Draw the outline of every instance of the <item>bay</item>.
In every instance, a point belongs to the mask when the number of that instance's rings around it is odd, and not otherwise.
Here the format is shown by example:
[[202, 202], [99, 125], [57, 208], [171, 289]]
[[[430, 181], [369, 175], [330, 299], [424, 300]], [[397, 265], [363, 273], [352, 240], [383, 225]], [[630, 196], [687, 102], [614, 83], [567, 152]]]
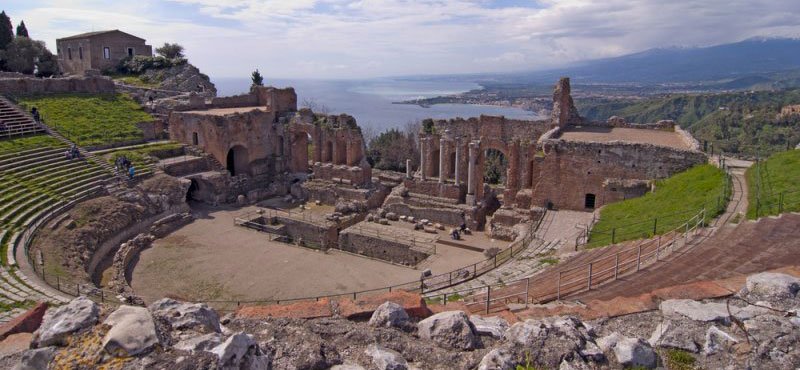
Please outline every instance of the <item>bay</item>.
[[[477, 117], [482, 114], [518, 119], [542, 119], [535, 113], [517, 108], [486, 105], [458, 104], [436, 104], [427, 108], [416, 105], [392, 103], [407, 100], [455, 94], [481, 88], [477, 83], [450, 81], [436, 81], [416, 79], [379, 78], [381, 79], [345, 80], [276, 79], [265, 80], [265, 84], [277, 87], [294, 87], [298, 97], [298, 106], [304, 106], [306, 102], [313, 102], [319, 110], [324, 106], [330, 114], [345, 113], [354, 116], [361, 127], [370, 128], [376, 133], [392, 128], [403, 128], [407, 123], [428, 118], [440, 119]], [[228, 96], [244, 93], [249, 90], [250, 78], [219, 78], [213, 80], [218, 90], [218, 96]]]

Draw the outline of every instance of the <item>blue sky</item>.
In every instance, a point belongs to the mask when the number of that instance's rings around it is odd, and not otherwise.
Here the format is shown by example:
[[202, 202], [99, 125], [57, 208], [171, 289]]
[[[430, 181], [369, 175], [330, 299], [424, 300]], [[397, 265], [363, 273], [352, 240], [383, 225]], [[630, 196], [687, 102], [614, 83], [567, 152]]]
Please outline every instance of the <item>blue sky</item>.
[[406, 75], [489, 72], [546, 69], [581, 60], [615, 56], [657, 47], [710, 45], [737, 41], [756, 36], [800, 37], [800, 0], [749, 1], [729, 0], [608, 0], [600, 1], [578, 0], [417, 0], [148, 0], [126, 1], [80, 0], [10, 0], [1, 5], [15, 24], [24, 19], [32, 38], [44, 40], [52, 50], [56, 38], [89, 31], [117, 28], [144, 38], [154, 46], [175, 41], [185, 46], [190, 60], [211, 77], [245, 77], [256, 67], [269, 77], [284, 78], [349, 78]]

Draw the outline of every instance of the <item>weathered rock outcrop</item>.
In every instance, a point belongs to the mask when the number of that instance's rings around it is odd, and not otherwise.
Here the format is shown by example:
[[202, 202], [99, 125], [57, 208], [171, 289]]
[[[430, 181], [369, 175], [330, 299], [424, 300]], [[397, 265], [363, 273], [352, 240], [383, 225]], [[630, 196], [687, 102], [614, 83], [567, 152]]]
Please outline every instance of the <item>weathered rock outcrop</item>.
[[46, 347], [63, 343], [68, 336], [94, 325], [98, 321], [99, 313], [99, 308], [96, 303], [85, 297], [78, 297], [67, 304], [56, 309], [48, 310], [44, 317], [42, 324], [35, 334], [34, 344], [38, 347]]
[[189, 63], [185, 63], [164, 69], [155, 69], [147, 70], [141, 77], [151, 81], [159, 81], [159, 89], [187, 92], [196, 92], [211, 97], [216, 96], [217, 89], [208, 76], [200, 72], [198, 68]]
[[[780, 289], [751, 287], [730, 298], [703, 302], [677, 301], [679, 307], [712, 311], [711, 315], [683, 314], [681, 308], [669, 313], [658, 310], [586, 322], [573, 317], [551, 317], [521, 321], [504, 330], [503, 322], [494, 318], [473, 316], [471, 321], [460, 311], [443, 312], [411, 325], [398, 328], [386, 325], [400, 312], [391, 304], [380, 305], [374, 317], [381, 325], [371, 325], [358, 319], [348, 320], [347, 316], [307, 319], [271, 317], [227, 316], [221, 325], [217, 313], [203, 305], [165, 299], [153, 304], [149, 309], [122, 306], [97, 326], [97, 309], [84, 298], [79, 298], [61, 308], [51, 308], [39, 334], [38, 344], [56, 346], [17, 354], [13, 364], [0, 357], [0, 367], [24, 369], [43, 368], [45, 363], [73, 368], [91, 368], [116, 360], [127, 369], [146, 368], [273, 369], [511, 369], [527, 363], [536, 368], [567, 369], [672, 368], [675, 353], [684, 359], [692, 358], [696, 368], [740, 368], [743, 364], [755, 369], [789, 369], [800, 363], [800, 324], [796, 316], [798, 306], [790, 293], [792, 280], [785, 276], [774, 276], [767, 281]], [[758, 291], [766, 298], [753, 306], [741, 297]], [[728, 320], [720, 319], [716, 303], [731, 308]], [[57, 340], [43, 341], [45, 332]], [[498, 331], [503, 333], [502, 338], [495, 338]], [[418, 318], [407, 318], [409, 324]], [[774, 307], [791, 306], [788, 310]]]

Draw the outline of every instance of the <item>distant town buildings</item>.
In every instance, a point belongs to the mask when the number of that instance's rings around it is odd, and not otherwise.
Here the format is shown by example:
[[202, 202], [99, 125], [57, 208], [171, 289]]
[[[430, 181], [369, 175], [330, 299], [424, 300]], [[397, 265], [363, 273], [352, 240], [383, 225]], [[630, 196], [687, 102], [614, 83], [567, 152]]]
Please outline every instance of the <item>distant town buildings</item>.
[[62, 71], [68, 74], [82, 74], [87, 70], [93, 69], [100, 71], [116, 67], [120, 60], [130, 56], [143, 55], [152, 56], [152, 46], [146, 44], [146, 40], [119, 30], [107, 30], [80, 34], [63, 38], [56, 40], [59, 65]]

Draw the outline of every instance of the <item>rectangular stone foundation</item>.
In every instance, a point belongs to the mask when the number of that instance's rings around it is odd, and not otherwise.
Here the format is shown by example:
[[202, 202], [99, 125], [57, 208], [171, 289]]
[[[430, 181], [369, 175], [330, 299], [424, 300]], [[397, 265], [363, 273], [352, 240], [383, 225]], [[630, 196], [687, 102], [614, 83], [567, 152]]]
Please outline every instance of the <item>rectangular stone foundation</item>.
[[414, 266], [429, 257], [429, 254], [413, 249], [414, 246], [397, 241], [383, 239], [377, 236], [363, 234], [344, 229], [339, 236], [339, 249], [349, 252], [398, 264], [410, 266]]

